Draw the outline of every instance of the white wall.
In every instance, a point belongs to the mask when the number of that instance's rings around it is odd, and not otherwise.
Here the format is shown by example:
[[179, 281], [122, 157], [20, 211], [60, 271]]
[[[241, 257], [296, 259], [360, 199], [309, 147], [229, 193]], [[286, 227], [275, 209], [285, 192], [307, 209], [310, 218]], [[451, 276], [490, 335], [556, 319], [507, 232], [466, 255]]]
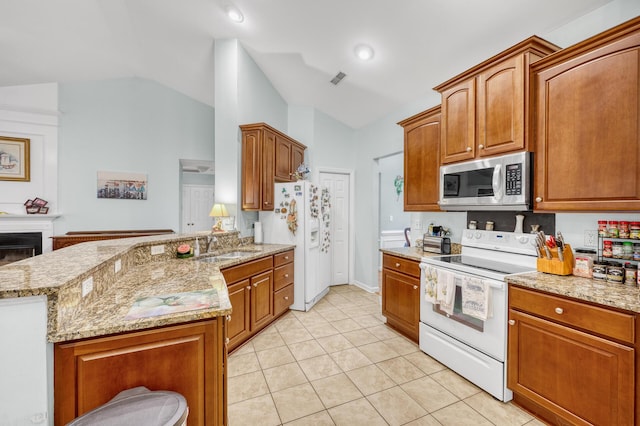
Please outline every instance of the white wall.
[[411, 214], [404, 211], [404, 183], [402, 183], [399, 194], [396, 189], [395, 181], [398, 176], [404, 179], [404, 154], [401, 152], [379, 159], [378, 163], [379, 190], [380, 198], [379, 209], [380, 219], [380, 231], [402, 230], [411, 226]]
[[[60, 234], [70, 230], [147, 229], [169, 228], [178, 231], [180, 227], [180, 157], [214, 161], [214, 109], [157, 83], [139, 78], [120, 79], [60, 84], [60, 104], [59, 185], [60, 212], [64, 215], [56, 221], [56, 232]], [[96, 193], [96, 171], [119, 171], [145, 173], [148, 178], [148, 199], [143, 201], [135, 200], [98, 199]]]

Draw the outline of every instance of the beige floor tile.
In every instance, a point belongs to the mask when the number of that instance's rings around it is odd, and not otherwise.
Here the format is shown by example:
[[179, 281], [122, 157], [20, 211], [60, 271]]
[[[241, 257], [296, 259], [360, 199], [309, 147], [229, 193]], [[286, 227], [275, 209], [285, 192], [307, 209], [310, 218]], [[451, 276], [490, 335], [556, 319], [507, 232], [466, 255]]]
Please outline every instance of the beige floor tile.
[[321, 411], [321, 412], [313, 414], [291, 422], [287, 423], [286, 422], [286, 426], [332, 426], [336, 424], [333, 421], [327, 411]]
[[343, 332], [343, 336], [349, 340], [354, 346], [359, 346], [379, 341], [379, 339], [366, 329], [361, 329], [353, 331], [344, 333]]
[[362, 394], [349, 378], [348, 376], [343, 373], [310, 382], [326, 408], [329, 408], [364, 397]]
[[307, 341], [290, 344], [288, 346], [291, 353], [292, 353], [296, 360], [300, 361], [306, 359], [326, 354], [324, 350], [316, 340]]
[[295, 315], [299, 322], [306, 327], [321, 324], [328, 324], [327, 320], [322, 317], [319, 313], [312, 311], [307, 312], [303, 312], [295, 311]]
[[290, 313], [286, 314], [277, 320], [275, 324], [276, 329], [280, 332], [293, 329], [299, 329], [305, 327], [291, 311]]
[[283, 340], [287, 345], [300, 342], [311, 340], [314, 338], [305, 328], [296, 328], [294, 329], [284, 330], [280, 332], [280, 336], [281, 336]]
[[309, 380], [311, 381], [341, 373], [342, 371], [329, 355], [322, 355], [317, 357], [302, 360], [298, 362], [303, 371]]
[[463, 399], [482, 391], [482, 390], [461, 376], [449, 369], [432, 374], [431, 377], [459, 398]]
[[348, 318], [342, 320], [335, 320], [330, 323], [338, 330], [338, 331], [342, 333], [364, 328], [352, 319]]
[[342, 311], [350, 318], [354, 318], [361, 317], [366, 315], [370, 315], [371, 313], [366, 310], [362, 307], [353, 304], [349, 304], [349, 305], [341, 307]]
[[294, 357], [289, 350], [287, 346], [280, 347], [269, 349], [262, 351], [256, 352], [256, 354], [262, 369], [266, 369], [285, 364], [295, 361]]
[[523, 425], [534, 418], [524, 411], [512, 404], [499, 401], [484, 392], [480, 392], [464, 400], [465, 403], [473, 408], [494, 424], [501, 425], [509, 425], [518, 426]]
[[349, 319], [349, 316], [347, 315], [339, 309], [332, 305], [330, 305], [332, 309], [329, 309], [319, 312], [320, 315], [329, 322], [332, 323], [340, 320]]
[[400, 356], [400, 354], [393, 348], [380, 341], [360, 346], [358, 348], [368, 359], [374, 363], [376, 363], [393, 358]]
[[256, 371], [242, 375], [228, 378], [228, 389], [227, 393], [228, 397], [228, 404], [231, 404], [264, 395], [269, 393], [269, 388], [266, 382], [262, 371]]
[[485, 418], [479, 413], [463, 402], [460, 401], [432, 413], [432, 416], [440, 423], [444, 426], [490, 426], [493, 424]]
[[336, 335], [319, 338], [318, 337], [317, 341], [323, 348], [327, 353], [331, 353], [336, 352], [354, 347], [355, 346], [341, 334]]
[[313, 337], [317, 339], [323, 337], [339, 334], [339, 331], [329, 323], [322, 324], [317, 324], [306, 326], [307, 330]]
[[405, 426], [441, 426], [441, 424], [431, 415], [427, 415], [422, 417], [411, 422], [405, 424]]
[[229, 426], [243, 426], [250, 425], [275, 426], [281, 424], [280, 418], [276, 409], [271, 395], [269, 394], [244, 401], [228, 405], [228, 414]]
[[437, 372], [442, 371], [448, 368], [423, 352], [420, 351], [405, 355], [404, 358], [422, 370], [426, 374], [432, 374]]
[[264, 376], [269, 389], [271, 392], [275, 392], [294, 386], [308, 382], [306, 377], [296, 362], [291, 363], [263, 370]]
[[534, 419], [528, 422], [524, 425], [522, 426], [546, 426], [547, 424], [537, 419]]
[[384, 324], [381, 324], [374, 327], [367, 328], [368, 332], [369, 331], [380, 340], [387, 340], [396, 338], [401, 335], [397, 333]]
[[358, 289], [357, 287], [349, 284], [344, 284], [340, 285], [330, 286], [330, 292], [333, 293], [340, 293], [352, 291]]
[[427, 376], [401, 385], [401, 388], [417, 402], [430, 413], [459, 401], [459, 398], [450, 392], [445, 388], [430, 377]]
[[285, 342], [282, 338], [278, 331], [274, 328], [275, 332], [266, 333], [262, 333], [252, 339], [252, 341], [255, 351], [257, 352], [277, 347], [284, 346]]
[[396, 383], [379, 368], [375, 365], [370, 365], [349, 371], [346, 373], [352, 381], [365, 396], [396, 386]]
[[250, 353], [255, 352], [255, 350], [251, 341], [247, 342], [241, 346], [235, 349], [231, 356], [235, 356], [242, 355]]
[[385, 340], [384, 343], [392, 348], [396, 351], [401, 355], [407, 355], [411, 353], [416, 352], [420, 350], [418, 344], [411, 341], [404, 337], [398, 337], [393, 339]]
[[424, 409], [398, 386], [385, 390], [367, 397], [369, 401], [390, 425], [401, 425], [411, 421], [415, 420], [428, 414]]
[[330, 355], [336, 363], [343, 371], [347, 371], [351, 370], [368, 365], [372, 364], [370, 360], [361, 352], [356, 348], [352, 348], [341, 351], [330, 354]]
[[309, 383], [303, 384], [279, 391], [272, 394], [278, 413], [283, 423], [289, 422], [324, 410], [324, 406], [318, 397], [313, 388]]
[[328, 411], [336, 425], [341, 426], [387, 426], [387, 424], [373, 406], [364, 398], [329, 409]]
[[365, 315], [354, 318], [353, 318], [355, 322], [362, 326], [364, 328], [368, 328], [375, 327], [381, 325], [383, 325], [382, 321], [371, 314], [365, 314]]
[[397, 357], [377, 363], [377, 366], [381, 369], [393, 380], [398, 384], [402, 384], [419, 378], [424, 376], [424, 372], [402, 357]]
[[228, 358], [228, 377], [232, 377], [256, 371], [260, 370], [260, 365], [257, 357], [255, 353], [250, 353], [242, 355], [233, 355]]

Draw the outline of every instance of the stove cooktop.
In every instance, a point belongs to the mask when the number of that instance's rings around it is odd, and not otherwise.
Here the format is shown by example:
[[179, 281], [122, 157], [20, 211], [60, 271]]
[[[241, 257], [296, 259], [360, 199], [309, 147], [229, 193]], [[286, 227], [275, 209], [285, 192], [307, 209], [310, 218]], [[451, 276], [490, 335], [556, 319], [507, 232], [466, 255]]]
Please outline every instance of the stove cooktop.
[[536, 270], [535, 266], [526, 266], [466, 255], [448, 255], [444, 256], [426, 257], [422, 259], [422, 262], [430, 265], [468, 273], [502, 281], [506, 275], [531, 272]]

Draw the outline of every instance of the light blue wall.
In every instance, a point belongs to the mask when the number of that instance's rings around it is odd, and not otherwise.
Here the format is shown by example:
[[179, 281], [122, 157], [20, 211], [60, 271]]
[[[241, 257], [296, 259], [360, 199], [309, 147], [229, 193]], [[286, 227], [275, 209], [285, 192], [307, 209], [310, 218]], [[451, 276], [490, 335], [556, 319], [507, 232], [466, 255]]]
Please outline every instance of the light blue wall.
[[411, 214], [408, 212], [404, 212], [404, 184], [401, 185], [399, 194], [395, 185], [396, 177], [404, 178], [404, 156], [402, 152], [378, 160], [380, 205], [380, 231], [401, 230], [410, 226], [411, 222]]
[[[86, 230], [167, 228], [179, 230], [180, 217], [179, 158], [188, 158], [214, 161], [214, 137], [213, 108], [152, 81], [136, 78], [126, 78], [91, 82], [61, 83], [59, 91], [60, 124], [59, 143], [59, 209], [62, 217], [56, 220], [56, 233], [61, 234], [70, 231]], [[144, 201], [96, 199], [96, 173], [98, 171], [125, 171], [148, 174], [148, 199]]]

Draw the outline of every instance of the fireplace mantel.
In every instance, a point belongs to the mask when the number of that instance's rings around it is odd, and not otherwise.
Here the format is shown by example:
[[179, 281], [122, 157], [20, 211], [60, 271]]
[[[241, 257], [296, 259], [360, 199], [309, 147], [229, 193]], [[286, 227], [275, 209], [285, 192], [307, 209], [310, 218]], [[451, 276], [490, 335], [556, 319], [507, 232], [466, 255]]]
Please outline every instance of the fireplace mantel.
[[44, 215], [38, 214], [4, 214], [0, 216], [0, 233], [31, 232], [42, 232], [42, 245], [43, 253], [52, 251], [53, 221], [63, 215], [59, 214], [48, 214]]

